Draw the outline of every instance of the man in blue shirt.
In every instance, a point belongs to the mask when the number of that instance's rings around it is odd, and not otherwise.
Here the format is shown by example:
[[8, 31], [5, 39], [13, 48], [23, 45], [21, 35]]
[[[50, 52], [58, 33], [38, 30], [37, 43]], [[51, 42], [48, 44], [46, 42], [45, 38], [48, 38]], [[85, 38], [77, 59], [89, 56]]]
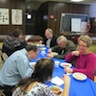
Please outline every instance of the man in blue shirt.
[[[38, 51], [36, 46], [32, 45], [27, 45], [26, 48], [20, 50], [15, 52], [7, 59], [2, 68], [0, 72], [0, 87], [4, 88], [4, 91], [11, 91], [14, 86], [18, 84], [19, 81], [23, 78], [30, 76], [33, 71], [29, 66], [29, 60], [32, 60], [36, 58], [38, 54]], [[7, 94], [11, 92], [6, 93], [8, 92], [4, 92], [6, 96], [11, 96], [11, 94]]]

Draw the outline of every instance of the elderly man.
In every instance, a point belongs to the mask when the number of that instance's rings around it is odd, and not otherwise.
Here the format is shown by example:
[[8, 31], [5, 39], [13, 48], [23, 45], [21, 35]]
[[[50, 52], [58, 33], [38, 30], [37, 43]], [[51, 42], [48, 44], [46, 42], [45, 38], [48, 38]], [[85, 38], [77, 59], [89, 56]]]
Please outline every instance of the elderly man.
[[[65, 36], [62, 35], [57, 38], [57, 43], [58, 45], [53, 47], [48, 50], [49, 52], [49, 54], [47, 55], [49, 58], [53, 58], [53, 57], [61, 59], [64, 59], [67, 54], [72, 51], [76, 49], [76, 46], [72, 41], [68, 40], [67, 39]], [[57, 55], [56, 56], [51, 53], [53, 52], [57, 52], [59, 54]]]
[[2, 68], [0, 72], [0, 88], [4, 89], [4, 92], [6, 96], [11, 96], [11, 91], [14, 86], [18, 84], [19, 81], [23, 78], [30, 76], [33, 71], [29, 66], [29, 60], [32, 60], [36, 58], [38, 54], [38, 51], [36, 46], [31, 45], [27, 45], [26, 48], [20, 50], [15, 52], [7, 59]]
[[49, 28], [48, 27], [45, 31], [45, 36], [46, 38], [42, 41], [39, 42], [42, 43], [46, 45], [48, 48], [49, 46], [49, 48], [54, 46], [57, 45], [56, 38], [57, 40], [56, 36], [53, 35], [53, 30]]

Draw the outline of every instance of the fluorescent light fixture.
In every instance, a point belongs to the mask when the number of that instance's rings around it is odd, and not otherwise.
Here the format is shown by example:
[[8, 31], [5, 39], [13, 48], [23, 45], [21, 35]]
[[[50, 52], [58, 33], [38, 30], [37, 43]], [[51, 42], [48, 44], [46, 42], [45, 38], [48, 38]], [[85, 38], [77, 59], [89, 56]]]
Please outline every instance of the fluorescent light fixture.
[[85, 0], [70, 0], [73, 2], [80, 2]]

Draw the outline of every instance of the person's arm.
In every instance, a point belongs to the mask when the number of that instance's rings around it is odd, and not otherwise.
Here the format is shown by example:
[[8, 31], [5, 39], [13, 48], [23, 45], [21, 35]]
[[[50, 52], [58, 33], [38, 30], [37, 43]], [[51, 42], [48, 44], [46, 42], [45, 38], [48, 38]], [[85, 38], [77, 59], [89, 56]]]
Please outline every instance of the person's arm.
[[72, 62], [75, 58], [76, 60], [76, 56], [74, 55], [73, 54], [74, 50], [73, 52], [71, 52], [67, 55], [65, 57], [65, 61], [68, 62]]
[[16, 63], [17, 61], [17, 67], [20, 74], [22, 78], [28, 77], [32, 75], [30, 74], [34, 71], [29, 67], [29, 62], [27, 58], [25, 56], [23, 59], [23, 56], [18, 56]]
[[[81, 69], [78, 69], [78, 68], [73, 68], [73, 72], [80, 72], [86, 74], [89, 78], [93, 79], [93, 74], [94, 74], [94, 71], [96, 66], [96, 58], [95, 55], [91, 56], [89, 58], [86, 59], [86, 61], [84, 63], [81, 64], [84, 66], [84, 65], [86, 66], [86, 68], [81, 68]], [[85, 65], [86, 64], [86, 65]]]
[[63, 59], [64, 59], [67, 54], [59, 54], [61, 55], [54, 56], [54, 58]]
[[14, 51], [19, 50], [25, 48], [27, 45], [27, 41], [23, 40], [18, 40], [20, 43], [20, 45], [14, 48], [16, 50]]
[[52, 52], [57, 52], [57, 54], [60, 48], [59, 48], [57, 44], [56, 46], [52, 47], [51, 46]]
[[57, 46], [53, 46], [55, 47], [51, 47], [48, 51], [50, 53], [46, 55], [50, 58], [54, 58], [55, 56], [51, 53], [53, 52], [57, 52], [59, 55], [58, 51], [59, 53], [59, 47]]
[[64, 83], [64, 89], [62, 95], [63, 96], [69, 96], [70, 84], [70, 77], [68, 75], [64, 75], [64, 79], [63, 77]]

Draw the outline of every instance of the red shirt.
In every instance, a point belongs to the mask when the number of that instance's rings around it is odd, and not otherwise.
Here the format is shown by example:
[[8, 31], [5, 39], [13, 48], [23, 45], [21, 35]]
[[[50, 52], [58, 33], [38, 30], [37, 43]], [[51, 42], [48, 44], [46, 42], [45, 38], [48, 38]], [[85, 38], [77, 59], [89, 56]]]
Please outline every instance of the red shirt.
[[76, 68], [73, 68], [73, 72], [80, 72], [86, 74], [90, 79], [94, 80], [94, 70], [96, 67], [96, 54], [92, 53], [88, 54], [85, 55], [81, 54], [78, 56], [73, 56], [72, 53], [70, 53], [66, 56], [65, 60], [68, 62], [72, 62], [74, 59], [76, 62], [75, 66], [76, 64]]

